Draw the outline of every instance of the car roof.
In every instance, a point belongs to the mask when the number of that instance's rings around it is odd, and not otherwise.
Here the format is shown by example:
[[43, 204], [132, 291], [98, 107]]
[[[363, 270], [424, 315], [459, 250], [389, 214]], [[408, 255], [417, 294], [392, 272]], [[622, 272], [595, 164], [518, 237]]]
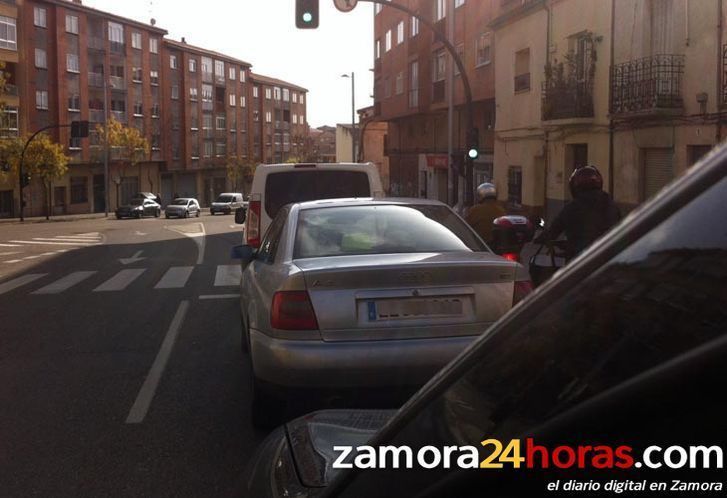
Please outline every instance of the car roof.
[[191, 200], [196, 200], [195, 198], [185, 197], [176, 197], [178, 198], [174, 198], [173, 201], [182, 200], [188, 201]]
[[304, 210], [319, 208], [355, 206], [395, 205], [428, 205], [447, 206], [439, 200], [412, 198], [399, 198], [395, 197], [383, 198], [372, 198], [355, 198], [325, 199], [301, 202], [290, 204]]

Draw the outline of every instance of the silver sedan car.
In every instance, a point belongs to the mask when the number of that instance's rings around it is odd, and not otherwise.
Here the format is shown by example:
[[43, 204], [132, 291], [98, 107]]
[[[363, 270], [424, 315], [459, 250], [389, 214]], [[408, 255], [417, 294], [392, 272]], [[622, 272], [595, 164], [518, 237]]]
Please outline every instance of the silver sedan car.
[[345, 199], [293, 203], [280, 210], [257, 249], [245, 245], [238, 248], [243, 266], [241, 285], [242, 348], [249, 352], [253, 382], [252, 422], [259, 423], [285, 407], [281, 399], [297, 388], [332, 389], [364, 387], [420, 386], [532, 289], [526, 268], [493, 254], [471, 228], [444, 203], [417, 199]]
[[165, 216], [167, 219], [173, 216], [187, 218], [191, 216], [199, 217], [201, 210], [198, 201], [193, 198], [175, 198], [165, 209]]

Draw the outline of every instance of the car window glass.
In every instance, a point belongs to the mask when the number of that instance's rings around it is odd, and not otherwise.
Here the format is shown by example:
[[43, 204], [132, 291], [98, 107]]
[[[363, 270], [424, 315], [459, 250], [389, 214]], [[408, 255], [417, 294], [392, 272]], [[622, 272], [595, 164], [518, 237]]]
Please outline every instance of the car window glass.
[[291, 203], [322, 199], [361, 197], [371, 197], [368, 174], [358, 171], [302, 170], [272, 173], [267, 176], [265, 188], [265, 209], [271, 218], [275, 217], [280, 208]]
[[[550, 304], [525, 326], [500, 330], [480, 345], [474, 366], [424, 409], [387, 444], [473, 444], [492, 434], [502, 440], [537, 426], [571, 407], [698, 346], [727, 334], [727, 295], [724, 284], [727, 278], [727, 218], [719, 216], [710, 217], [710, 224], [704, 224], [705, 213], [724, 213], [727, 209], [727, 182], [725, 178], [635, 242], [602, 268]], [[361, 491], [363, 473], [354, 478], [353, 495]], [[421, 427], [433, 427], [429, 434], [422, 435]]]
[[278, 213], [268, 229], [261, 243], [257, 258], [255, 259], [268, 263], [272, 263], [274, 260], [280, 237], [287, 219], [288, 209], [284, 209]]
[[294, 258], [304, 258], [347, 255], [471, 251], [485, 250], [483, 245], [453, 212], [447, 206], [427, 205], [371, 205], [367, 206], [345, 206], [302, 210], [299, 216], [295, 242]]

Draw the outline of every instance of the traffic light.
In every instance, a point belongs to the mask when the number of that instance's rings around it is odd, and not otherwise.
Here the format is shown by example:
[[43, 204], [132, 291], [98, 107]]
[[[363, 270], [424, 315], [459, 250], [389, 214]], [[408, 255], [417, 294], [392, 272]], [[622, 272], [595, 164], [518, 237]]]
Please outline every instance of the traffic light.
[[89, 121], [71, 121], [71, 138], [85, 138], [89, 136]]
[[296, 27], [300, 29], [314, 29], [318, 27], [319, 23], [319, 0], [296, 0]]
[[21, 178], [21, 183], [23, 187], [25, 187], [29, 186], [31, 180], [31, 176], [30, 173], [24, 173]]
[[476, 127], [469, 130], [467, 134], [467, 157], [472, 160], [476, 160], [479, 156], [479, 131]]

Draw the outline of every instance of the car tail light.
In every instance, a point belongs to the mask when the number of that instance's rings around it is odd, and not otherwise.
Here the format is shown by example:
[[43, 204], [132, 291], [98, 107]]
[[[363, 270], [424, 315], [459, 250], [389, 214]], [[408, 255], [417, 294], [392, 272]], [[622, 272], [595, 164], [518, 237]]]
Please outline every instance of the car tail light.
[[307, 291], [279, 291], [274, 294], [272, 303], [271, 316], [271, 326], [276, 329], [291, 330], [318, 330], [318, 325], [314, 310]]
[[247, 244], [252, 247], [257, 248], [260, 246], [261, 238], [260, 230], [261, 216], [261, 202], [259, 193], [252, 196], [248, 206], [246, 233]]
[[513, 306], [514, 306], [521, 301], [530, 294], [533, 290], [533, 286], [531, 280], [525, 280], [523, 281], [516, 281], [514, 284], [513, 302]]
[[514, 253], [508, 252], [510, 253], [504, 253], [500, 256], [508, 260], [515, 262], [519, 262], [519, 255], [518, 253]]

